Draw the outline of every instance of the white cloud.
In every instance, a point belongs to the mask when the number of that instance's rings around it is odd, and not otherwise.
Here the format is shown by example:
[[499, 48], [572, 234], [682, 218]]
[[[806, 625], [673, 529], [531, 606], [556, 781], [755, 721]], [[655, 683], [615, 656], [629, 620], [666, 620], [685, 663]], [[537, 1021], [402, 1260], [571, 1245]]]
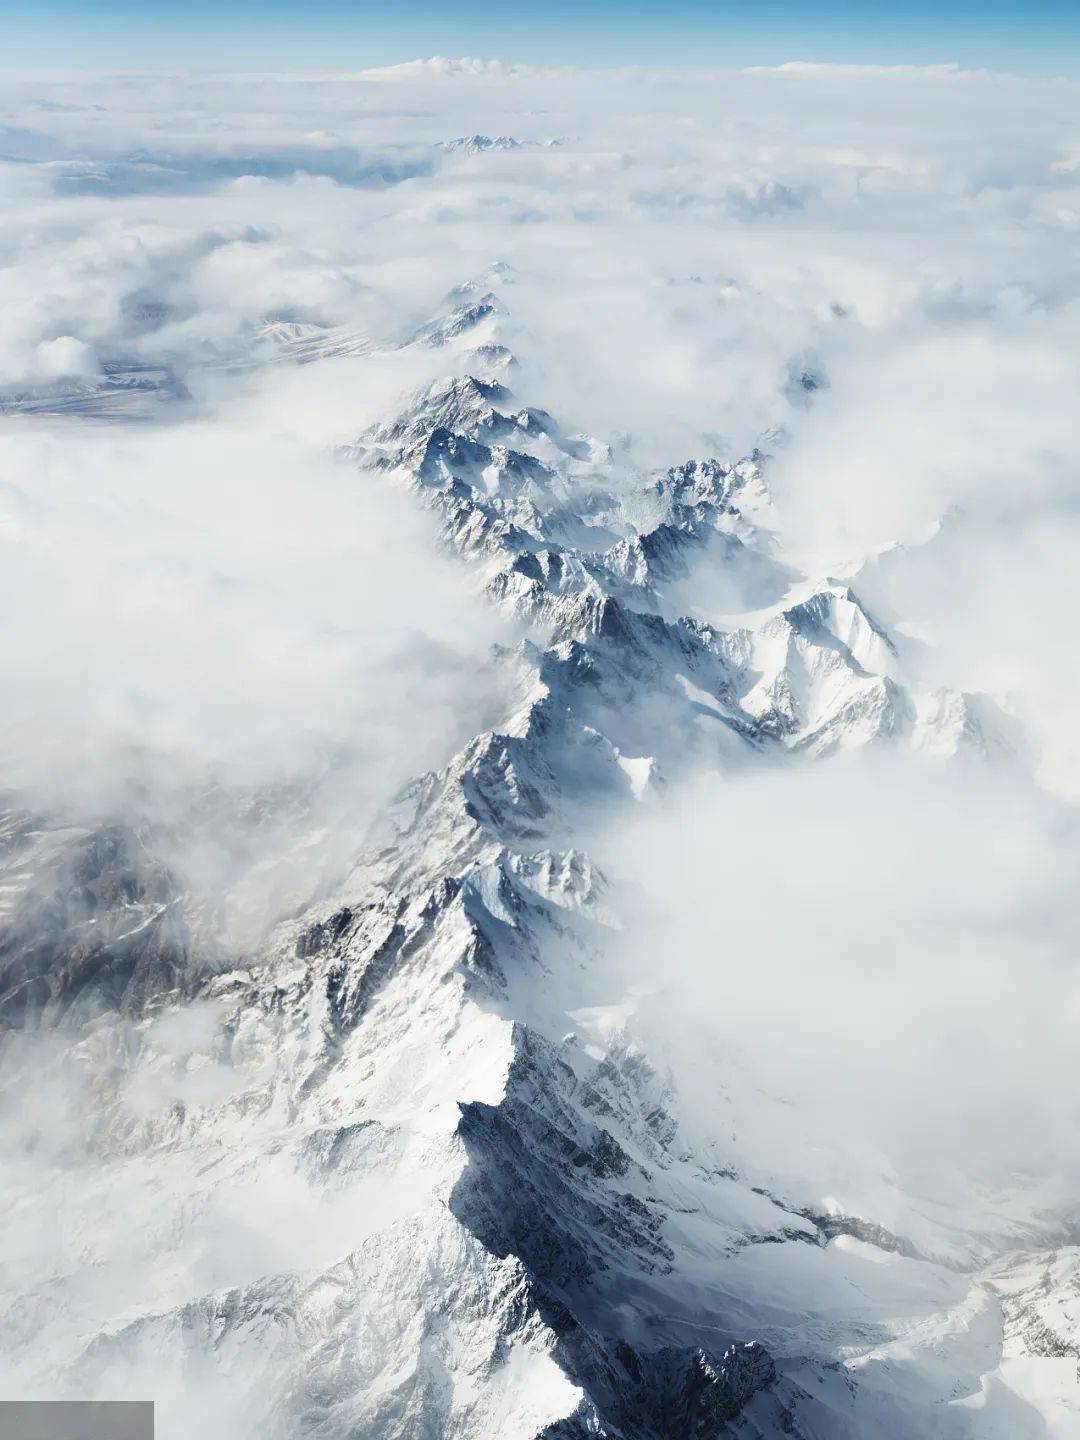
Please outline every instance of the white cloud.
[[476, 57], [461, 57], [455, 58], [435, 56], [426, 58], [419, 58], [393, 65], [370, 68], [358, 72], [360, 78], [367, 80], [396, 80], [405, 81], [438, 77], [467, 76], [488, 76], [501, 78], [509, 74], [527, 73], [525, 67], [505, 66], [499, 59], [484, 59]]
[[39, 344], [36, 353], [37, 364], [41, 374], [48, 378], [62, 378], [82, 376], [93, 373], [95, 368], [92, 349], [82, 341], [66, 335]]
[[[405, 495], [330, 460], [319, 445], [295, 438], [263, 414], [258, 425], [223, 421], [124, 430], [71, 424], [15, 423], [0, 441], [0, 469], [4, 475], [0, 597], [5, 631], [0, 680], [8, 700], [2, 744], [4, 787], [27, 803], [82, 817], [135, 810], [166, 822], [184, 818], [208, 785], [267, 793], [286, 786], [316, 787], [309, 809], [299, 820], [289, 801], [288, 823], [307, 832], [271, 838], [288, 853], [245, 907], [284, 905], [349, 855], [379, 805], [418, 770], [442, 763], [491, 716], [499, 682], [485, 679], [489, 646], [501, 632], [460, 569], [439, 554], [428, 517]], [[207, 838], [197, 832], [187, 845], [214, 843], [204, 868], [228, 871], [234, 843], [249, 867], [268, 859], [248, 837], [230, 835], [219, 811]]]
[[[1077, 1179], [1071, 1075], [1078, 1002], [1072, 965], [1078, 937], [1069, 884], [1080, 842], [1075, 815], [979, 769], [944, 774], [920, 764], [861, 758], [734, 779], [706, 778], [610, 840], [610, 864], [625, 887], [630, 916], [613, 961], [611, 1003], [633, 996], [630, 1030], [656, 1064], [670, 1064], [690, 1126], [689, 1145], [713, 1145], [744, 1173], [804, 1202], [830, 1195], [847, 1214], [887, 1216], [901, 1233], [917, 1234], [931, 1212], [986, 1234], [1011, 1216], [1027, 1222], [1074, 1193]], [[920, 1196], [934, 1203], [920, 1218]]]

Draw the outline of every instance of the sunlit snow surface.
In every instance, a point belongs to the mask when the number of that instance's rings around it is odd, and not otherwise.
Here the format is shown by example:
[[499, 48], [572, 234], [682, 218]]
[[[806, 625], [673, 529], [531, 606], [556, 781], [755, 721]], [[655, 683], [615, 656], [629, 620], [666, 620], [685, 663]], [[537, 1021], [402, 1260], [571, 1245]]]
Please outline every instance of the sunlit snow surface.
[[161, 1436], [615, 1440], [1022, 1440], [1080, 1434], [1075, 882], [1078, 702], [1074, 668], [1080, 94], [1073, 86], [959, 72], [798, 66], [722, 75], [514, 70], [479, 62], [432, 61], [358, 74], [4, 79], [0, 475], [4, 809], [0, 839], [1, 1398], [155, 1398]]

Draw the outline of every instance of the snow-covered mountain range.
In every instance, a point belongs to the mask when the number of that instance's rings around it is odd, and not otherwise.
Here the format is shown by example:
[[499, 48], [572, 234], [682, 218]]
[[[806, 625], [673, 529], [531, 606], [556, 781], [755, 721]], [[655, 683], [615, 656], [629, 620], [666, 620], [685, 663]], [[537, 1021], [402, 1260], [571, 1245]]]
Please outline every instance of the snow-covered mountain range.
[[[508, 628], [496, 660], [506, 701], [498, 721], [398, 793], [350, 861], [246, 950], [228, 944], [171, 860], [173, 840], [155, 821], [9, 811], [2, 836], [0, 967], [7, 1174], [0, 1325], [8, 1394], [155, 1398], [161, 1434], [439, 1440], [721, 1440], [1007, 1440], [1080, 1434], [1077, 1321], [1080, 1250], [1067, 1208], [1021, 1187], [956, 1205], [871, 1173], [878, 1161], [852, 1156], [849, 1192], [836, 1193], [799, 1094], [769, 1094], [720, 1054], [723, 1089], [687, 1093], [687, 1075], [651, 1049], [631, 992], [614, 986], [612, 966], [630, 923], [625, 893], [598, 859], [610, 836], [669, 806], [704, 773], [789, 775], [858, 752], [919, 756], [929, 766], [1023, 770], [1016, 728], [987, 696], [929, 685], [861, 595], [859, 577], [802, 574], [776, 547], [769, 472], [786, 436], [771, 430], [748, 455], [671, 456], [668, 466], [645, 472], [614, 446], [566, 429], [522, 383], [505, 325], [513, 303], [499, 270], [457, 289], [429, 323], [381, 348], [438, 352], [444, 371], [338, 450], [355, 486], [404, 489]], [[294, 363], [379, 350], [366, 339], [279, 323], [259, 351]], [[236, 797], [256, 829], [281, 797]], [[303, 844], [310, 817], [292, 794], [288, 843]], [[723, 910], [722, 883], [694, 904]]]

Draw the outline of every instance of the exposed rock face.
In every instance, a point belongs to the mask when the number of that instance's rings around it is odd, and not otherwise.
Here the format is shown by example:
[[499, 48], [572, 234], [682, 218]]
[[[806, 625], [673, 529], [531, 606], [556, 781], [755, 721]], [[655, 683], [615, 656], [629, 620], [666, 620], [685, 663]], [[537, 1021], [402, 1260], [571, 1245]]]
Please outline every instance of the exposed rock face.
[[[977, 755], [999, 744], [989, 703], [910, 684], [895, 645], [847, 584], [796, 582], [771, 552], [767, 455], [691, 461], [629, 483], [596, 441], [571, 434], [487, 373], [452, 373], [348, 448], [358, 484], [407, 484], [496, 604], [522, 624], [521, 644], [502, 657], [515, 699], [503, 722], [403, 791], [336, 892], [277, 929], [256, 954], [208, 959], [190, 937], [183, 892], [144, 834], [115, 825], [71, 835], [31, 820], [12, 820], [4, 860], [11, 887], [0, 944], [3, 1016], [16, 1035], [5, 1062], [9, 1095], [33, 1075], [67, 1087], [77, 1124], [58, 1153], [33, 1160], [11, 1180], [10, 1214], [23, 1247], [5, 1286], [0, 1323], [20, 1391], [157, 1395], [163, 1434], [193, 1433], [211, 1412], [228, 1432], [289, 1436], [707, 1440], [725, 1437], [977, 1436], [969, 1416], [917, 1363], [894, 1385], [888, 1346], [960, 1347], [976, 1391], [986, 1331], [988, 1291], [946, 1247], [934, 1258], [877, 1219], [828, 1212], [811, 1175], [798, 1195], [755, 1184], [719, 1130], [711, 1153], [690, 1153], [680, 1133], [680, 1097], [617, 1026], [599, 1038], [566, 1031], [567, 1015], [592, 1004], [590, 969], [618, 924], [604, 881], [580, 846], [587, 820], [629, 812], [642, 796], [703, 766], [725, 768], [880, 744]], [[497, 349], [498, 298], [466, 291], [406, 343], [437, 347], [466, 366]], [[1040, 1354], [1073, 1354], [1044, 1303], [1006, 1303], [1009, 1340]], [[727, 626], [692, 602], [701, 567], [725, 566], [744, 617]], [[878, 1296], [854, 1300], [840, 1238], [893, 1259]], [[33, 1219], [43, 1205], [72, 1244], [41, 1243]], [[277, 337], [306, 359], [309, 335]], [[48, 1052], [28, 1048], [29, 1032], [48, 1032]]]
[[5, 826], [3, 861], [8, 897], [0, 940], [0, 1015], [6, 1024], [21, 1027], [41, 1027], [110, 1010], [136, 1014], [158, 997], [178, 987], [187, 969], [189, 940], [179, 884], [152, 852], [153, 836], [115, 823], [84, 833], [55, 834], [36, 827], [31, 817], [10, 816]]

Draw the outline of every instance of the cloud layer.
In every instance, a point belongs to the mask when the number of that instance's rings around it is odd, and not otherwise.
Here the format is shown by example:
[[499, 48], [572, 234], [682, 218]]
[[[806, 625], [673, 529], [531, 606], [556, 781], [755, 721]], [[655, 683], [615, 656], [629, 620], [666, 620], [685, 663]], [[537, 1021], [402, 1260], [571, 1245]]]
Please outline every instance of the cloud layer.
[[869, 1215], [938, 1249], [952, 1224], [986, 1236], [1070, 1205], [1077, 1184], [1076, 1105], [1069, 1078], [1075, 1063], [1077, 929], [1068, 885], [1080, 844], [1075, 814], [980, 766], [947, 773], [921, 762], [866, 756], [727, 781], [704, 779], [609, 842], [609, 864], [625, 886], [630, 918], [613, 959], [613, 984], [630, 1008], [630, 1033], [674, 1076], [697, 1148], [713, 1143], [754, 1179], [796, 1200], [818, 1188], [842, 1214]]
[[[447, 755], [491, 710], [471, 682], [496, 631], [409, 502], [337, 469], [326, 456], [444, 364], [439, 354], [363, 355], [396, 344], [431, 314], [448, 288], [499, 261], [521, 393], [614, 447], [631, 470], [708, 453], [741, 454], [768, 434], [780, 557], [809, 576], [851, 575], [929, 678], [991, 692], [1021, 718], [1041, 752], [1044, 783], [1075, 794], [1080, 695], [1069, 671], [1078, 434], [1077, 369], [1080, 91], [967, 71], [799, 66], [727, 75], [509, 70], [491, 64], [429, 62], [374, 72], [312, 76], [7, 78], [4, 83], [1, 398], [11, 414], [2, 440], [5, 783], [43, 802], [106, 808], [123, 795], [176, 792], [207, 781], [258, 788], [347, 769], [350, 813], [366, 816], [394, 783]], [[273, 363], [275, 326], [349, 336], [351, 354], [300, 368]], [[447, 145], [473, 134], [511, 138], [518, 146]]]

